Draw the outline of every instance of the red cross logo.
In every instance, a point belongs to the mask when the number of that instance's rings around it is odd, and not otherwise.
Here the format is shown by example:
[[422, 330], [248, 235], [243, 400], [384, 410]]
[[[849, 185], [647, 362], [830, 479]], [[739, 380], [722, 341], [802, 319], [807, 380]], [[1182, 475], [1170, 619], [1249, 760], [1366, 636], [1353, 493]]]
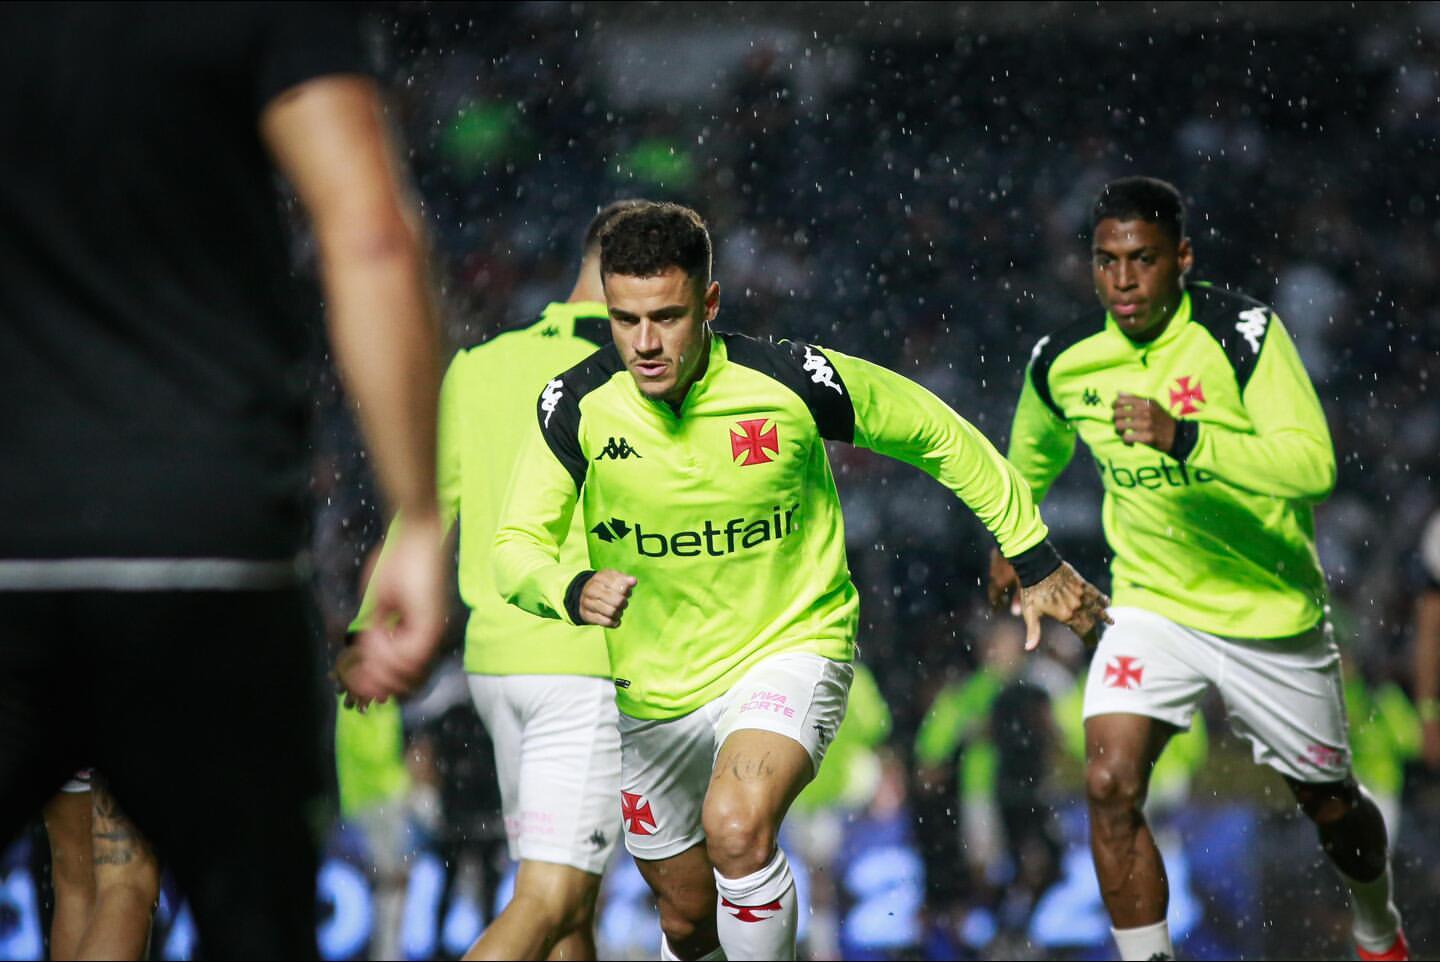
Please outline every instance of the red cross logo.
[[627, 831], [633, 834], [644, 836], [653, 835], [652, 829], [658, 827], [649, 803], [644, 801], [641, 795], [628, 792], [622, 790], [622, 818], [625, 822]]
[[738, 422], [738, 430], [731, 428], [732, 459], [744, 454], [746, 459], [740, 462], [740, 466], [746, 466], [767, 463], [775, 460], [764, 453], [766, 449], [779, 455], [778, 429], [773, 426], [767, 431], [762, 433], [762, 429], [768, 423], [766, 419], [752, 419]]
[[1197, 378], [1191, 386], [1191, 377], [1185, 376], [1177, 379], [1176, 383], [1177, 387], [1170, 390], [1170, 406], [1174, 408], [1179, 405], [1178, 415], [1187, 415], [1195, 413], [1199, 410], [1198, 402], [1203, 404], [1206, 400], [1201, 384]]
[[739, 921], [752, 923], [764, 921], [772, 916], [757, 916], [756, 912], [777, 912], [782, 909], [779, 899], [763, 905], [747, 906], [738, 905], [722, 897], [722, 906], [727, 909], [736, 910], [731, 914]]
[[1136, 658], [1128, 656], [1116, 656], [1105, 669], [1104, 682], [1108, 687], [1126, 689], [1138, 688], [1142, 683], [1143, 666], [1138, 664]]

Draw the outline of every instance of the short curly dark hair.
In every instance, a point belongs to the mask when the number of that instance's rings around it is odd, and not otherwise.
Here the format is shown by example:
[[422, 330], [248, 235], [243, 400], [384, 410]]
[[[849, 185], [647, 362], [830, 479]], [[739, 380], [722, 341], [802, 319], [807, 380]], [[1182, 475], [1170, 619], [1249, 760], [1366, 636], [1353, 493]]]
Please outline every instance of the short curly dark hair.
[[1094, 205], [1091, 222], [1092, 230], [1103, 220], [1112, 218], [1120, 221], [1141, 220], [1157, 225], [1177, 245], [1185, 236], [1185, 206], [1180, 193], [1174, 185], [1158, 178], [1132, 176], [1111, 181], [1103, 187]]
[[669, 202], [647, 202], [620, 212], [605, 226], [600, 238], [602, 276], [614, 274], [641, 277], [653, 277], [672, 267], [678, 267], [703, 287], [709, 285], [712, 265], [712, 244], [705, 221], [692, 209]]

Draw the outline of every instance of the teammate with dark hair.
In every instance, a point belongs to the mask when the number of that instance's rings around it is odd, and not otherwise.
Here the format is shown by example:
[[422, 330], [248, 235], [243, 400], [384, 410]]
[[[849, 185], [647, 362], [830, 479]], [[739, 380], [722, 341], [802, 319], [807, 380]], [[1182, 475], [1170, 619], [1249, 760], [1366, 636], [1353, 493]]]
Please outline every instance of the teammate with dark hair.
[[[1184, 280], [1194, 261], [1178, 190], [1163, 181], [1134, 177], [1107, 184], [1094, 207], [1092, 246], [1094, 284], [1104, 312], [1040, 340], [1031, 358], [1014, 421], [1008, 456], [1041, 500], [1073, 456], [1077, 436], [1090, 448], [1104, 483], [1103, 527], [1113, 555], [1114, 625], [1103, 632], [1088, 678], [1084, 704], [1091, 843], [1102, 892], [1124, 960], [1174, 957], [1166, 919], [1168, 887], [1163, 863], [1142, 811], [1151, 770], [1174, 731], [1187, 728], [1207, 689], [1217, 687], [1235, 730], [1252, 742], [1255, 760], [1273, 767], [1287, 782], [1352, 894], [1355, 937], [1361, 959], [1404, 959], [1408, 952], [1392, 898], [1385, 826], [1380, 811], [1352, 775], [1338, 651], [1326, 619], [1326, 585], [1315, 551], [1312, 505], [1327, 496], [1335, 482], [1335, 456], [1322, 408], [1283, 323], [1268, 307], [1248, 297]], [[992, 556], [990, 593], [998, 605], [1015, 585], [1010, 566]]]
[[[620, 801], [627, 846], [659, 901], [665, 958], [775, 959], [794, 958], [797, 915], [794, 877], [776, 838], [787, 808], [815, 773], [845, 713], [858, 619], [858, 594], [849, 576], [840, 506], [824, 445], [826, 438], [860, 445], [917, 465], [947, 486], [979, 515], [1021, 572], [1029, 633], [1038, 637], [1040, 616], [1058, 617], [1083, 635], [1104, 619], [1105, 598], [1054, 553], [1025, 483], [976, 429], [922, 387], [881, 367], [806, 343], [768, 342], [712, 331], [721, 289], [712, 279], [709, 234], [697, 213], [674, 204], [648, 204], [620, 215], [601, 235], [601, 268], [614, 343], [551, 381], [542, 392], [496, 537], [496, 581], [507, 599], [536, 615], [605, 627], [619, 716], [622, 762]], [[565, 559], [560, 547], [578, 506], [588, 538], [590, 565]]]
[[[438, 484], [440, 506], [447, 523], [460, 522], [459, 575], [461, 594], [470, 612], [466, 628], [465, 664], [473, 701], [493, 742], [510, 856], [520, 864], [513, 899], [465, 955], [467, 959], [595, 959], [595, 904], [603, 871], [620, 836], [615, 800], [619, 788], [620, 750], [608, 657], [601, 631], [538, 618], [505, 603], [496, 589], [492, 561], [496, 524], [520, 447], [530, 428], [534, 396], [554, 374], [583, 359], [611, 339], [600, 273], [600, 234], [617, 216], [643, 202], [625, 199], [602, 208], [587, 228], [576, 282], [566, 301], [550, 303], [535, 322], [458, 353], [448, 368], [440, 393]], [[578, 514], [560, 549], [568, 563], [587, 565], [585, 535]], [[368, 623], [368, 600], [356, 624]], [[616, 448], [616, 457], [639, 456], [635, 452]]]
[[274, 180], [277, 169], [289, 180], [314, 228], [335, 359], [355, 400], [390, 507], [403, 510], [409, 523], [375, 589], [384, 629], [365, 633], [347, 655], [346, 682], [363, 697], [391, 697], [422, 682], [439, 641], [445, 608], [434, 475], [438, 351], [423, 245], [384, 130], [378, 88], [366, 76], [359, 27], [344, 5], [49, 4], [0, 6], [0, 316], [0, 615], [0, 842], [11, 837], [78, 768], [93, 764], [176, 877], [191, 906], [206, 957], [254, 959], [315, 957], [317, 848], [326, 826], [321, 734], [323, 704], [303, 552], [308, 466], [306, 365], [315, 313], [294, 281]]

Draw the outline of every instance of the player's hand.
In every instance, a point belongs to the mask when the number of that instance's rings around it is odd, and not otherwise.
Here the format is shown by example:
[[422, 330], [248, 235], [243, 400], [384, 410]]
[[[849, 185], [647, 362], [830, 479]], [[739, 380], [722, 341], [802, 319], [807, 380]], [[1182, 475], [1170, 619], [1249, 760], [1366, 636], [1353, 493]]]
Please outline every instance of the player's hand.
[[1168, 454], [1173, 446], [1176, 432], [1176, 421], [1167, 410], [1154, 401], [1124, 392], [1119, 392], [1113, 406], [1113, 419], [1116, 432], [1127, 445], [1144, 444]]
[[448, 560], [443, 529], [438, 518], [408, 516], [391, 537], [384, 561], [376, 567], [370, 584], [375, 602], [370, 627], [359, 632], [337, 664], [338, 681], [357, 703], [408, 694], [424, 682], [442, 640], [447, 606], [445, 566]]
[[1097, 641], [1097, 628], [1100, 623], [1114, 624], [1106, 609], [1110, 603], [1109, 598], [1084, 579], [1067, 563], [1062, 562], [1061, 566], [1037, 584], [1021, 590], [1022, 612], [1026, 626], [1026, 651], [1032, 651], [1038, 646], [1041, 635], [1041, 617], [1047, 616], [1066, 624], [1090, 646]]
[[588, 580], [581, 591], [578, 608], [584, 623], [613, 629], [618, 628], [631, 593], [638, 581], [634, 577], [612, 569], [605, 569], [599, 571]]
[[351, 648], [348, 647], [341, 651], [334, 668], [329, 676], [336, 686], [337, 693], [343, 696], [343, 708], [355, 710], [361, 714], [365, 713], [374, 700], [370, 698], [358, 695], [347, 687], [346, 679], [357, 668], [361, 656]]
[[987, 596], [992, 610], [999, 613], [1008, 601], [1010, 613], [1016, 616], [1021, 615], [1021, 597], [1019, 577], [1008, 560], [996, 548], [991, 551], [987, 589]]

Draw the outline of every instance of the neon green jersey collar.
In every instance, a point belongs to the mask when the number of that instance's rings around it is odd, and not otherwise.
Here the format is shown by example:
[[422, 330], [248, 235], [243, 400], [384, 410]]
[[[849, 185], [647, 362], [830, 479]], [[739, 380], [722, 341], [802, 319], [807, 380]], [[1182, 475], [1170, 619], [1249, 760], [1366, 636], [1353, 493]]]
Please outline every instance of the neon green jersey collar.
[[1138, 352], [1145, 353], [1156, 349], [1177, 339], [1190, 321], [1192, 310], [1190, 292], [1184, 291], [1179, 305], [1167, 323], [1165, 329], [1160, 336], [1148, 342], [1140, 343], [1133, 341], [1120, 327], [1111, 313], [1107, 310], [1105, 320], [1106, 328], [1112, 331]]

